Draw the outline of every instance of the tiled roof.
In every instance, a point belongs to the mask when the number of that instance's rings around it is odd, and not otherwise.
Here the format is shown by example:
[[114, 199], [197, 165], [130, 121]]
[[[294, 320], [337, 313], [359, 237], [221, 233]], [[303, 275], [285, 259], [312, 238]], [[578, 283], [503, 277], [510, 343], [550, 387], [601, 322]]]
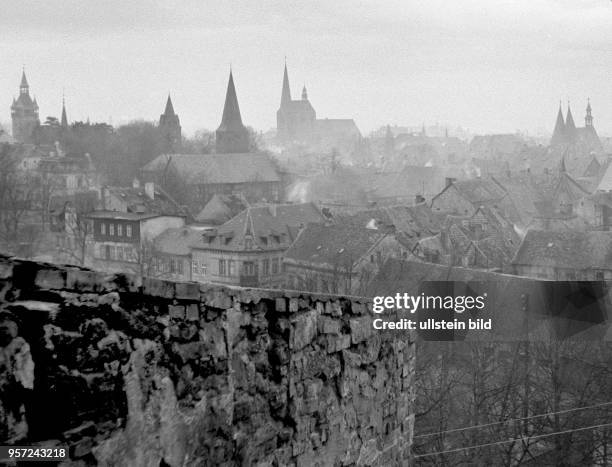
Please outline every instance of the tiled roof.
[[512, 264], [577, 269], [612, 269], [612, 232], [596, 231], [581, 232], [577, 231], [557, 231], [529, 230], [526, 235], [514, 259]]
[[184, 227], [167, 229], [154, 239], [154, 246], [157, 251], [161, 253], [174, 255], [185, 256], [191, 255], [190, 245], [198, 241], [204, 230], [186, 226]]
[[154, 199], [149, 198], [145, 191], [144, 187], [137, 188], [129, 187], [121, 187], [109, 186], [105, 187], [109, 194], [120, 200], [126, 204], [128, 212], [141, 213], [148, 213], [168, 215], [184, 215], [186, 214], [181, 207], [162, 190], [159, 186], [155, 185], [154, 190]]
[[209, 223], [217, 225], [222, 224], [235, 216], [248, 207], [248, 201], [240, 194], [225, 195], [223, 194], [215, 194], [204, 207], [195, 217], [196, 222]]
[[247, 237], [252, 238], [252, 250], [275, 250], [288, 248], [297, 236], [299, 229], [310, 223], [323, 222], [324, 218], [314, 204], [310, 203], [298, 204], [274, 205], [250, 207], [216, 229], [206, 234], [191, 246], [195, 248], [206, 249], [245, 250]]
[[179, 175], [190, 183], [199, 184], [221, 184], [257, 182], [279, 182], [280, 178], [273, 160], [267, 154], [253, 153], [229, 153], [225, 154], [180, 154], [160, 155], [144, 167], [144, 171], [153, 171], [164, 170], [170, 160], [170, 165], [174, 167]]
[[303, 230], [285, 255], [285, 259], [296, 262], [332, 267], [351, 267], [365, 255], [368, 251], [388, 235], [378, 230], [357, 227], [346, 224], [329, 225], [319, 224], [310, 224]]

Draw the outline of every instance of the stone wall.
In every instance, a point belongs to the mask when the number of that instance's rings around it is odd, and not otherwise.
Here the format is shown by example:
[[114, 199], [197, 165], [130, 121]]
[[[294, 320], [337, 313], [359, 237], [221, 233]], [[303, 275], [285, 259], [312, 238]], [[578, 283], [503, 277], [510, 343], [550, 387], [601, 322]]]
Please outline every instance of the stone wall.
[[270, 466], [409, 465], [412, 436], [414, 346], [412, 336], [373, 332], [369, 304], [364, 300], [282, 291], [232, 288], [194, 283], [178, 283], [120, 275], [111, 275], [0, 257], [0, 444], [69, 446], [71, 460], [61, 465], [146, 466]]

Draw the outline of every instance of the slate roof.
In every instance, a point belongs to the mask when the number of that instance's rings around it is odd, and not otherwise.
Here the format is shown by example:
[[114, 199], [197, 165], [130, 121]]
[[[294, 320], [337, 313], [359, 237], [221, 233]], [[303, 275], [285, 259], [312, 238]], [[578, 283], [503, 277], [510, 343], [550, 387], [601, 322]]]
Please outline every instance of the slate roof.
[[301, 232], [291, 247], [285, 254], [285, 259], [293, 262], [330, 267], [352, 267], [356, 263], [376, 245], [388, 235], [378, 230], [363, 228], [359, 228], [349, 224], [326, 225], [322, 224], [310, 224]]
[[156, 250], [161, 253], [180, 256], [189, 256], [191, 253], [190, 245], [198, 241], [204, 230], [186, 226], [185, 227], [168, 229], [163, 232], [154, 239], [154, 245]]
[[612, 269], [612, 232], [600, 231], [557, 231], [529, 230], [522, 242], [513, 261], [514, 265], [540, 266], [547, 267], [566, 268], [579, 270], [588, 269]]
[[128, 212], [141, 213], [150, 213], [166, 215], [186, 215], [183, 209], [164, 191], [159, 186], [155, 185], [154, 190], [154, 199], [149, 198], [145, 192], [145, 188], [122, 187], [110, 186], [105, 187], [109, 194], [126, 203]]
[[311, 203], [298, 204], [272, 205], [250, 207], [216, 229], [207, 232], [196, 242], [192, 246], [200, 249], [245, 250], [247, 237], [251, 237], [254, 250], [276, 250], [288, 248], [297, 236], [300, 229], [310, 223], [323, 222], [324, 218], [315, 205]]
[[441, 217], [433, 212], [430, 207], [424, 204], [414, 206], [408, 206], [400, 205], [375, 208], [362, 211], [349, 215], [336, 215], [335, 218], [338, 223], [353, 225], [360, 228], [377, 226], [382, 232], [394, 232], [398, 241], [410, 249], [423, 237], [433, 235], [439, 232], [441, 228]]
[[168, 163], [175, 168], [179, 175], [189, 183], [196, 184], [224, 184], [258, 182], [280, 182], [280, 177], [274, 162], [267, 154], [257, 153], [228, 153], [226, 154], [180, 154], [160, 155], [144, 167], [143, 171], [148, 172], [164, 170]]
[[200, 212], [195, 216], [195, 220], [202, 223], [223, 224], [238, 214], [249, 206], [247, 200], [240, 194], [224, 195], [226, 194], [214, 194], [213, 196]]

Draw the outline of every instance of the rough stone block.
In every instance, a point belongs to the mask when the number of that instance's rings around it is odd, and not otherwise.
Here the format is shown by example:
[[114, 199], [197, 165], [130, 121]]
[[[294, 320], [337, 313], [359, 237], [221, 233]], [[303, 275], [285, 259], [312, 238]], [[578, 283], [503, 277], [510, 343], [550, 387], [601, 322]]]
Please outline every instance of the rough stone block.
[[143, 294], [148, 296], [168, 298], [174, 298], [175, 292], [175, 284], [172, 282], [163, 280], [156, 278], [152, 278], [148, 277], [143, 279]]
[[186, 316], [185, 316], [188, 321], [198, 321], [199, 319], [199, 309], [198, 305], [194, 303], [195, 304], [190, 304], [186, 306]]
[[340, 321], [336, 319], [326, 316], [322, 316], [319, 321], [319, 331], [324, 334], [340, 334]]
[[275, 303], [275, 310], [279, 312], [286, 312], [287, 310], [287, 299], [285, 298], [276, 298]]
[[311, 310], [296, 317], [296, 318], [292, 323], [292, 329], [290, 343], [290, 348], [293, 350], [300, 350], [312, 342], [317, 333], [317, 320], [318, 314], [315, 310]]
[[0, 261], [0, 279], [9, 279], [13, 274], [13, 267], [12, 263], [5, 261]]
[[360, 318], [352, 318], [349, 322], [350, 326], [352, 343], [357, 344], [369, 338], [372, 334], [373, 329], [372, 326], [372, 320], [369, 316], [365, 316]]
[[42, 269], [37, 272], [35, 280], [35, 284], [38, 288], [46, 290], [57, 290], [65, 288], [65, 271], [60, 270], [46, 269]]
[[200, 288], [198, 283], [188, 282], [177, 282], [175, 285], [176, 298], [181, 299], [200, 300]]
[[181, 319], [179, 320], [185, 319], [185, 307], [182, 305], [169, 305], [168, 308], [170, 316], [173, 319]]

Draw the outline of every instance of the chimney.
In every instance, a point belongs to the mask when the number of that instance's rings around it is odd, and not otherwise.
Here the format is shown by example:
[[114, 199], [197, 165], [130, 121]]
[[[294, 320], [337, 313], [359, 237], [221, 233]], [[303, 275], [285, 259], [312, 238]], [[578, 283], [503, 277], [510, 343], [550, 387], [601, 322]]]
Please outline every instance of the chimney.
[[140, 181], [136, 178], [134, 178], [132, 184], [134, 189], [139, 189], [140, 187]]
[[422, 195], [418, 194], [417, 194], [415, 198], [415, 204], [417, 204], [417, 205], [425, 202], [425, 198]]
[[155, 191], [153, 182], [146, 182], [144, 186], [146, 195], [152, 200], [154, 200], [155, 196], [154, 191]]

